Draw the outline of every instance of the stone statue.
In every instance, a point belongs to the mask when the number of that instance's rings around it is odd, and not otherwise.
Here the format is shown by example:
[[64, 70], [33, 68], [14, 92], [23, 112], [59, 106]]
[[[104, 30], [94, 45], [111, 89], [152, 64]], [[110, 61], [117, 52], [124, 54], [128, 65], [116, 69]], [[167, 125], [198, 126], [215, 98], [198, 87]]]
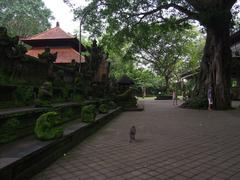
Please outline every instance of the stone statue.
[[47, 81], [48, 82], [44, 82], [40, 88], [39, 91], [38, 97], [40, 100], [44, 100], [49, 101], [52, 99], [53, 93], [52, 83]]
[[97, 42], [94, 38], [91, 49], [91, 67], [94, 73], [95, 72], [96, 74], [97, 70], [98, 72], [99, 66], [103, 57], [103, 53], [100, 47], [97, 46]]
[[7, 33], [7, 29], [4, 27], [0, 27], [0, 51], [1, 55], [7, 58], [14, 59], [14, 58], [23, 59], [24, 56], [27, 51], [27, 50], [24, 46], [19, 44], [19, 38], [18, 36], [12, 37], [14, 38], [9, 37]]
[[41, 59], [48, 63], [52, 63], [56, 61], [57, 57], [57, 51], [56, 53], [52, 53], [50, 52], [50, 48], [45, 48], [45, 50], [42, 54], [38, 54], [39, 59]]
[[53, 90], [52, 83], [47, 81], [42, 84], [42, 85], [39, 89], [38, 93], [38, 97], [35, 101], [35, 106], [38, 107], [51, 107], [51, 102], [53, 95]]

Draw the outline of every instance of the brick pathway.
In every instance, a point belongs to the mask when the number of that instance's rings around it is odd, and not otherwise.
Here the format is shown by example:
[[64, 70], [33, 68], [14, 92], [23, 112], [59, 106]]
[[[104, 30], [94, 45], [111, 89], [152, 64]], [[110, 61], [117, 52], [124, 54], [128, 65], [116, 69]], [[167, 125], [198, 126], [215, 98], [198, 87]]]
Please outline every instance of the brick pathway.
[[[196, 180], [206, 180], [204, 179], [219, 180], [227, 179], [234, 180], [240, 180], [240, 110], [222, 111], [215, 111], [211, 112], [196, 110], [190, 110], [173, 107], [170, 101], [159, 101], [145, 100], [145, 111], [141, 112], [124, 112], [119, 116], [95, 134], [73, 149], [65, 156], [59, 159], [42, 172], [33, 178], [34, 180], [49, 179], [86, 180], [90, 180], [94, 179], [99, 180], [118, 180], [122, 179], [139, 180], [143, 179], [158, 180], [162, 180], [166, 179], [173, 180], [183, 180], [187, 179]], [[137, 143], [128, 143], [128, 132], [131, 125], [135, 125], [137, 129]]]

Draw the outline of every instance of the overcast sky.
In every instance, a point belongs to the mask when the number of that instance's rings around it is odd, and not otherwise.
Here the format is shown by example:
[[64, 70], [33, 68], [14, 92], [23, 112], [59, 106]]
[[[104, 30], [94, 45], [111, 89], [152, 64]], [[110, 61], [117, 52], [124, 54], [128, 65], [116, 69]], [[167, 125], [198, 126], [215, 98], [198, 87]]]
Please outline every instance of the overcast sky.
[[[72, 34], [74, 33], [74, 30], [79, 29], [79, 21], [74, 22], [73, 19], [73, 11], [72, 13], [70, 7], [63, 2], [63, 0], [43, 0], [43, 1], [48, 8], [52, 11], [53, 15], [55, 18], [55, 20], [51, 22], [53, 28], [54, 26], [55, 28], [57, 20], [60, 24], [60, 26], [63, 30]], [[71, 0], [74, 4], [82, 6], [86, 6], [88, 4], [84, 1], [86, 0]]]

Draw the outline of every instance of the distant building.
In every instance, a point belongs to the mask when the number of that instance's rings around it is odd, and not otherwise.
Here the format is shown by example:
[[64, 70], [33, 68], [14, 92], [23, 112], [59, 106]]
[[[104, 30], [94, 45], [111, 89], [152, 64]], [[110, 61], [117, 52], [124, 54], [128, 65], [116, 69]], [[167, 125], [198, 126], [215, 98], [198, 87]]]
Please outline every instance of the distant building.
[[[56, 27], [32, 36], [25, 38], [21, 38], [21, 41], [32, 47], [26, 54], [38, 58], [38, 54], [42, 54], [45, 50], [45, 48], [50, 48], [52, 54], [57, 52], [57, 58], [55, 62], [55, 63], [60, 64], [68, 64], [73, 62], [73, 60], [78, 63], [80, 62], [79, 45], [79, 40], [75, 37], [70, 34], [63, 31], [60, 27], [58, 22], [57, 21]], [[85, 62], [85, 58], [83, 55], [81, 58], [81, 62], [83, 63]], [[81, 47], [82, 51], [86, 51], [86, 49], [82, 44]]]

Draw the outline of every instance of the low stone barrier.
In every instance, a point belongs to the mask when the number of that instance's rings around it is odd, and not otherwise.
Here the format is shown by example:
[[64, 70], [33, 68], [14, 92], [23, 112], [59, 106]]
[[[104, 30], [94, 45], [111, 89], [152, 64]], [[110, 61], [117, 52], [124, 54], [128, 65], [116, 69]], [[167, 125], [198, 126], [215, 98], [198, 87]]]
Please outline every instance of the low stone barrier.
[[118, 109], [111, 110], [106, 114], [98, 114], [94, 123], [89, 124], [81, 122], [78, 120], [68, 123], [64, 129], [64, 133], [63, 137], [56, 140], [50, 141], [41, 141], [37, 140], [34, 136], [29, 136], [1, 147], [0, 152], [0, 175], [1, 179], [8, 180], [25, 180], [29, 179], [34, 175], [40, 171], [65, 153], [73, 147], [82, 141], [87, 137], [96, 131], [111, 120], [115, 116], [121, 112], [121, 108], [116, 108]]
[[[37, 108], [33, 107], [15, 108], [0, 110], [0, 145], [6, 143], [10, 142], [17, 139], [24, 137], [33, 133], [34, 126], [37, 119], [40, 115], [49, 111], [54, 111], [58, 112], [60, 116], [63, 121], [63, 123], [74, 120], [75, 119], [80, 118], [81, 114], [81, 109], [84, 105], [93, 104], [97, 106], [97, 107], [102, 103], [109, 101], [105, 99], [101, 99], [103, 100], [93, 101], [87, 101], [83, 103], [73, 103], [75, 102], [60, 103], [53, 105], [53, 108]], [[7, 122], [7, 126], [6, 128], [6, 124]]]

